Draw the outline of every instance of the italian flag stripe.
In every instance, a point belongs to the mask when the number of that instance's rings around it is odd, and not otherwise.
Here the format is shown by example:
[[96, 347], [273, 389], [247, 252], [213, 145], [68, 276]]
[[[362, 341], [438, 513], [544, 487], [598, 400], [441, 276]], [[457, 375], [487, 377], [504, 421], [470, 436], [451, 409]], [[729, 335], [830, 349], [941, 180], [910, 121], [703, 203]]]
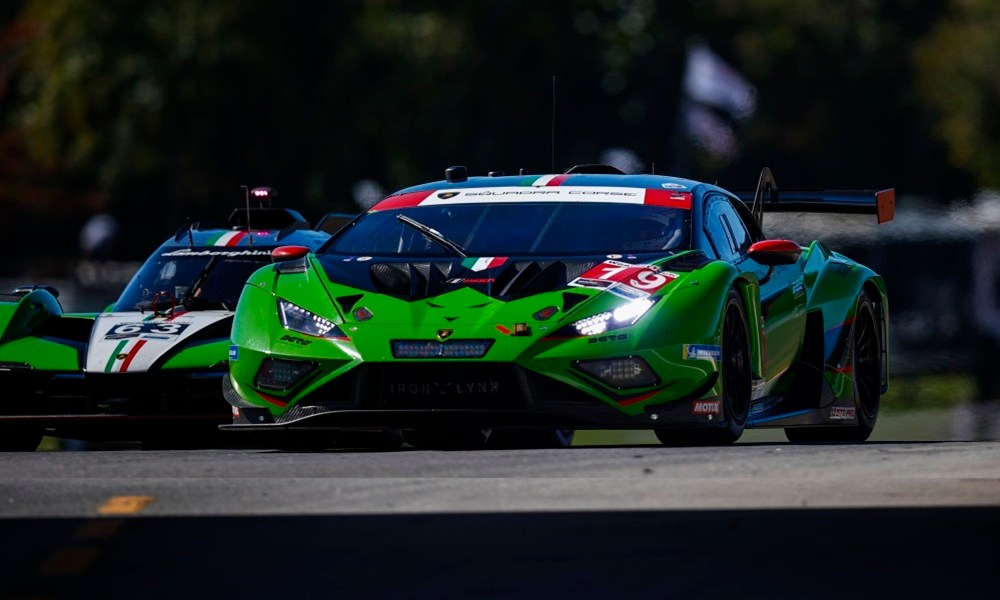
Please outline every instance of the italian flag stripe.
[[216, 245], [217, 241], [224, 235], [226, 235], [226, 233], [221, 233], [208, 237], [207, 242], [208, 245], [212, 246]]
[[558, 175], [545, 175], [540, 177], [532, 184], [534, 187], [545, 186], [549, 185], [550, 182], [560, 176]]
[[123, 361], [120, 368], [119, 372], [126, 372], [130, 364], [138, 352], [141, 348], [146, 342], [146, 340], [139, 340], [136, 344], [131, 350], [128, 355]]
[[462, 260], [462, 266], [463, 266], [476, 272], [482, 271], [503, 265], [506, 261], [508, 257], [484, 257], [480, 258]]
[[246, 236], [246, 231], [231, 231], [223, 234], [214, 242], [213, 246], [236, 246], [242, 238]]
[[128, 340], [122, 340], [115, 348], [112, 352], [106, 365], [104, 371], [110, 373], [117, 359], [117, 356], [128, 342]]
[[571, 176], [568, 174], [561, 174], [553, 177], [548, 181], [546, 185], [551, 186], [556, 186], [560, 185]]

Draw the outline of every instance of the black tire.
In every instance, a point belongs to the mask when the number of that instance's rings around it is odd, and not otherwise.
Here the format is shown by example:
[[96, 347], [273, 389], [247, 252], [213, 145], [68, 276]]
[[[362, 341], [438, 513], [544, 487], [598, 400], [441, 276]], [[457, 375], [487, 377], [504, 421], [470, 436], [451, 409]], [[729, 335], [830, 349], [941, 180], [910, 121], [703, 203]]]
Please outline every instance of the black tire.
[[879, 413], [882, 381], [881, 342], [874, 305], [866, 292], [862, 291], [857, 300], [858, 306], [851, 333], [850, 348], [850, 356], [853, 378], [855, 412], [857, 416], [857, 425], [848, 426], [785, 428], [786, 438], [792, 442], [863, 442], [869, 438], [874, 428]]
[[491, 430], [467, 429], [451, 430], [433, 429], [403, 430], [403, 439], [410, 445], [420, 449], [453, 450], [468, 450], [484, 448], [491, 434]]
[[730, 289], [724, 311], [721, 346], [722, 352], [722, 368], [721, 372], [723, 392], [722, 400], [725, 422], [723, 426], [711, 428], [685, 429], [656, 429], [655, 434], [662, 444], [670, 446], [719, 445], [731, 444], [741, 437], [748, 419], [751, 397], [752, 381], [748, 323], [742, 299], [736, 289]]
[[36, 450], [42, 439], [43, 435], [41, 431], [35, 428], [19, 428], [17, 429], [6, 429], [0, 430], [0, 451], [13, 451], [28, 452]]
[[489, 449], [542, 449], [563, 448], [571, 446], [575, 430], [569, 429], [503, 429], [501, 430], [493, 430], [486, 445]]

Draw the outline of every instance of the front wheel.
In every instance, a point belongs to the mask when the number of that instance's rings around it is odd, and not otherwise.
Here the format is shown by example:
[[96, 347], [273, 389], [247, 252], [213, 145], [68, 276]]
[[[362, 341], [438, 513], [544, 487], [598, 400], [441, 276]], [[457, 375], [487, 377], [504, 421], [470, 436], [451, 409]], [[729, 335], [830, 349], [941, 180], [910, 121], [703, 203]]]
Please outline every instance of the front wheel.
[[785, 432], [787, 439], [792, 442], [818, 442], [825, 441], [862, 442], [868, 439], [874, 428], [879, 412], [882, 380], [881, 341], [874, 305], [866, 292], [862, 291], [858, 298], [856, 315], [851, 334], [850, 352], [853, 381], [854, 404], [857, 423], [851, 426], [804, 428], [786, 428]]
[[751, 395], [751, 366], [749, 332], [744, 306], [741, 297], [735, 289], [730, 289], [724, 312], [721, 342], [721, 359], [722, 397], [725, 425], [715, 428], [685, 429], [656, 429], [655, 433], [660, 442], [667, 446], [720, 445], [731, 444], [741, 437], [748, 418]]

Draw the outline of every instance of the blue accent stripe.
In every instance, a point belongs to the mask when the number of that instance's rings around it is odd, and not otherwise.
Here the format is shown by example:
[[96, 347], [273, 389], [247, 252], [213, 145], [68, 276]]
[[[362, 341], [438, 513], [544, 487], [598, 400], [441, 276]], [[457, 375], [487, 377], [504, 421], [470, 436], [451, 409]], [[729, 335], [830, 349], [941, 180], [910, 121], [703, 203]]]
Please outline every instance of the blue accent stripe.
[[774, 416], [765, 417], [760, 419], [751, 419], [748, 424], [752, 425], [769, 422], [791, 417], [807, 414], [814, 412], [815, 409], [806, 409], [798, 411]]

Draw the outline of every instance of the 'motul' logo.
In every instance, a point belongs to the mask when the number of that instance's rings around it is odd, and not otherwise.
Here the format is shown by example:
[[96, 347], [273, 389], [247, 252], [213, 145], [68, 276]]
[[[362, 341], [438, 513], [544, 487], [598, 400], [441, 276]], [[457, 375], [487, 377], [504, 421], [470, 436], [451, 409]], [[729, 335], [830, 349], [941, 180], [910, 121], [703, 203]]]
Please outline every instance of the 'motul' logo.
[[439, 341], [443, 341], [449, 338], [453, 333], [453, 329], [439, 329], [436, 334], [436, 336]]

